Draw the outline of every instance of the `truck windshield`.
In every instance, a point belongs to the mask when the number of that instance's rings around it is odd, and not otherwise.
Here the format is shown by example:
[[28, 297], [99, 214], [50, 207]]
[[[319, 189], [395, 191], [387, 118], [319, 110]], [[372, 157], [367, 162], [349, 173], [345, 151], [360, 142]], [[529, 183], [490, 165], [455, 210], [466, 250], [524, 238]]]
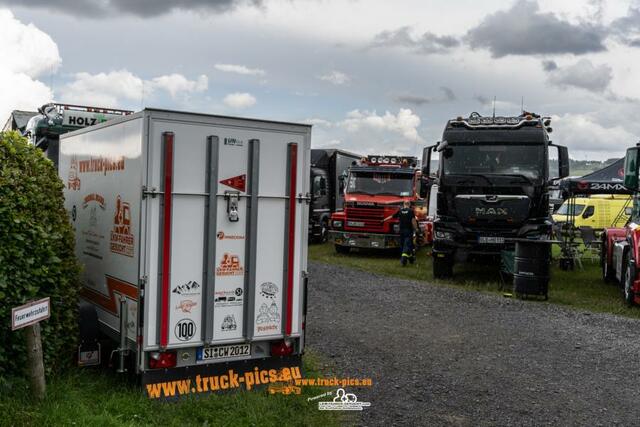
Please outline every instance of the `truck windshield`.
[[581, 214], [585, 206], [584, 204], [575, 204], [570, 208], [569, 203], [565, 202], [561, 205], [561, 206], [556, 213], [556, 214], [561, 215], [565, 215], [576, 216]]
[[519, 145], [488, 144], [484, 145], [451, 145], [444, 151], [444, 174], [516, 175], [524, 176], [530, 179], [536, 179], [542, 176], [545, 162], [543, 145]]
[[355, 172], [352, 171], [349, 176], [346, 193], [362, 193], [372, 195], [386, 195], [411, 196], [413, 188], [413, 175], [409, 174], [402, 174], [371, 172], [365, 172], [361, 171]]

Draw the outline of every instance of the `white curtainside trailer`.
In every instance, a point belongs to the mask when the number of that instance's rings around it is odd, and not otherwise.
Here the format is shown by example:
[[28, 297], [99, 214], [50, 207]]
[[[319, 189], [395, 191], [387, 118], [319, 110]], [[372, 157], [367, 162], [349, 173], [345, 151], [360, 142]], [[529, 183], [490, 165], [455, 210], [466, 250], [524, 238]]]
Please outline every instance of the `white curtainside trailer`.
[[[61, 136], [59, 172], [66, 185], [64, 200], [75, 230], [77, 255], [83, 265], [81, 327], [85, 347], [91, 347], [93, 311], [100, 330], [118, 343], [113, 359], [124, 370], [127, 360], [145, 384], [219, 373], [233, 369], [237, 372], [298, 365], [304, 345], [308, 220], [309, 162], [311, 127], [306, 125], [148, 109], [131, 115]], [[84, 351], [81, 358], [90, 363], [91, 353]]]

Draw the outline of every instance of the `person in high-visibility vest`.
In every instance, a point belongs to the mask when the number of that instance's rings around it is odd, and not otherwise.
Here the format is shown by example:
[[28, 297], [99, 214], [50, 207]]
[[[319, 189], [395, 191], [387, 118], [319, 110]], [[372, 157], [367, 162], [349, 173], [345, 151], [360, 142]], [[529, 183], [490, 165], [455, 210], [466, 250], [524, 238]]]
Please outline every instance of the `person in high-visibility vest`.
[[414, 263], [415, 259], [414, 233], [418, 231], [417, 219], [416, 219], [414, 211], [411, 207], [409, 199], [403, 202], [403, 207], [394, 214], [382, 220], [383, 223], [393, 218], [399, 219], [399, 228], [402, 251], [401, 258], [401, 265], [405, 266], [407, 262]]

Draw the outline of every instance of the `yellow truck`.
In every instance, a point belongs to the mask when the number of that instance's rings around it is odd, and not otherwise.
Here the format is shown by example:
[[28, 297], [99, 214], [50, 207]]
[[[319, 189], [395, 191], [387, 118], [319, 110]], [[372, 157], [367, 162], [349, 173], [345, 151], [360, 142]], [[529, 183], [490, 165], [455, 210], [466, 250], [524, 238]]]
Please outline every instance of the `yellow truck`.
[[593, 195], [588, 198], [581, 197], [565, 200], [561, 206], [553, 216], [554, 222], [573, 222], [576, 227], [586, 226], [598, 230], [610, 227], [623, 227], [628, 220], [632, 209], [632, 204], [630, 200], [630, 196], [624, 195]]

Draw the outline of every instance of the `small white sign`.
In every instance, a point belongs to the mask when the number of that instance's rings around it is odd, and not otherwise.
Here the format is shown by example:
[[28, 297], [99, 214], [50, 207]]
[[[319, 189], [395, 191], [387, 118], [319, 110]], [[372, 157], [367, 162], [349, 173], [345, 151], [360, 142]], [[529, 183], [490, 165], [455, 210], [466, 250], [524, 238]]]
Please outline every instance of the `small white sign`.
[[24, 305], [18, 307], [12, 308], [12, 321], [11, 325], [13, 331], [33, 324], [46, 319], [50, 317], [50, 298], [48, 297], [43, 299], [30, 302]]

